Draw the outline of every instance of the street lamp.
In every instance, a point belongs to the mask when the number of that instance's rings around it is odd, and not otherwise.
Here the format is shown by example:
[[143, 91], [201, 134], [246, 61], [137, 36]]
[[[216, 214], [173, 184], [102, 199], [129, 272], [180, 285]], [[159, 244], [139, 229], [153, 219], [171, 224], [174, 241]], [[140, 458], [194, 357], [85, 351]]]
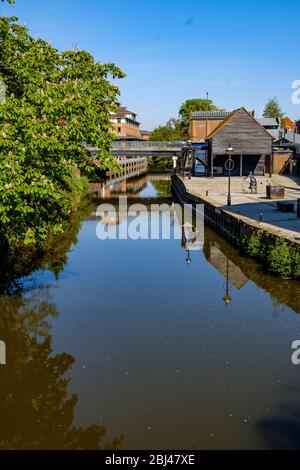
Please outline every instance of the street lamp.
[[224, 302], [226, 306], [229, 305], [230, 301], [231, 301], [231, 297], [229, 293], [229, 260], [227, 257], [227, 261], [226, 278], [226, 292], [224, 297], [223, 298]]
[[231, 173], [234, 164], [231, 157], [234, 152], [234, 150], [231, 146], [231, 144], [229, 144], [229, 146], [226, 150], [225, 152], [228, 157], [229, 157], [225, 164], [225, 167], [228, 171], [228, 188], [227, 205], [230, 206], [231, 206]]
[[185, 259], [187, 265], [190, 265], [192, 261], [190, 254], [190, 250], [187, 250], [187, 256], [186, 261]]

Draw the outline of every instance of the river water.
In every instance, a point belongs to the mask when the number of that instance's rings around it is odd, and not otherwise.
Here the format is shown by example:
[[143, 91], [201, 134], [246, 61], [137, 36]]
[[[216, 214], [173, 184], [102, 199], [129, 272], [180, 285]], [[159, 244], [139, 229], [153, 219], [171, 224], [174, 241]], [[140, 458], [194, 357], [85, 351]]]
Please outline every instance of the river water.
[[[107, 445], [129, 449], [259, 449], [300, 447], [300, 366], [291, 364], [292, 342], [300, 337], [300, 287], [298, 282], [283, 280], [264, 274], [260, 266], [245, 258], [212, 231], [205, 228], [204, 245], [188, 251], [185, 239], [157, 240], [100, 240], [96, 235], [98, 221], [95, 216], [96, 207], [103, 202], [116, 203], [119, 194], [127, 195], [130, 202], [171, 202], [170, 181], [157, 177], [153, 180], [144, 175], [106, 188], [96, 184], [91, 186], [92, 199], [79, 213], [61, 240], [49, 246], [49, 251], [40, 266], [18, 282], [14, 289], [6, 289], [0, 299], [0, 338], [6, 346], [6, 365], [0, 365], [0, 448], [95, 448]], [[113, 214], [106, 222], [111, 226], [124, 224], [124, 220], [115, 220]], [[157, 214], [157, 223], [164, 216]]]

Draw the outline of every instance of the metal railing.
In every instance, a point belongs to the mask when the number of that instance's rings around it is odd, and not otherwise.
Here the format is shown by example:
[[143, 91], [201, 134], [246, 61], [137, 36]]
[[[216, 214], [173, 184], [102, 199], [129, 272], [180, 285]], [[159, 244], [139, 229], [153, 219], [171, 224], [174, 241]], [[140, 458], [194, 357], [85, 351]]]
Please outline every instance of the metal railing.
[[169, 142], [161, 141], [114, 141], [112, 144], [112, 150], [168, 150], [166, 149], [173, 150], [181, 150], [185, 142], [179, 141], [167, 141]]

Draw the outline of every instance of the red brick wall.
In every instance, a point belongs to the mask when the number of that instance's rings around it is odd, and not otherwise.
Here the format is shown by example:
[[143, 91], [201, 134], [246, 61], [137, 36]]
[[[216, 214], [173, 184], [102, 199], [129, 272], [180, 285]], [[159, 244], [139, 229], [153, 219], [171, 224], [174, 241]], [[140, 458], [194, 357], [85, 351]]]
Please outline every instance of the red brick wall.
[[286, 152], [281, 154], [277, 153], [273, 155], [273, 173], [276, 174], [291, 174], [291, 162], [293, 154], [292, 152]]

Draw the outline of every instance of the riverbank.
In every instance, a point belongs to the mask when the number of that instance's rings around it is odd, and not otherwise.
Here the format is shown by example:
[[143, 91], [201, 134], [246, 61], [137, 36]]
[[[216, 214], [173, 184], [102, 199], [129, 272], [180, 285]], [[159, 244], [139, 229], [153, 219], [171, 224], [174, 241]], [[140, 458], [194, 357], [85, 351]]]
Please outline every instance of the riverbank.
[[[282, 224], [273, 225], [263, 221], [263, 213], [259, 212], [259, 220], [246, 216], [247, 212], [241, 210], [241, 205], [246, 206], [251, 201], [243, 200], [241, 204], [237, 204], [230, 207], [226, 206], [221, 197], [220, 190], [221, 186], [219, 181], [219, 191], [214, 193], [210, 190], [204, 190], [203, 181], [198, 177], [198, 188], [194, 185], [192, 190], [190, 180], [185, 180], [176, 175], [172, 175], [172, 191], [181, 204], [204, 204], [204, 214], [206, 223], [223, 237], [242, 250], [246, 255], [259, 261], [271, 272], [282, 277], [300, 279], [300, 237], [299, 232], [286, 229]], [[256, 195], [257, 198], [262, 199], [263, 187], [260, 194]], [[273, 204], [272, 209], [274, 209], [274, 203], [264, 201], [264, 204]], [[290, 190], [295, 191], [295, 186]], [[257, 199], [257, 204], [262, 202]], [[259, 210], [259, 205], [255, 211]]]

